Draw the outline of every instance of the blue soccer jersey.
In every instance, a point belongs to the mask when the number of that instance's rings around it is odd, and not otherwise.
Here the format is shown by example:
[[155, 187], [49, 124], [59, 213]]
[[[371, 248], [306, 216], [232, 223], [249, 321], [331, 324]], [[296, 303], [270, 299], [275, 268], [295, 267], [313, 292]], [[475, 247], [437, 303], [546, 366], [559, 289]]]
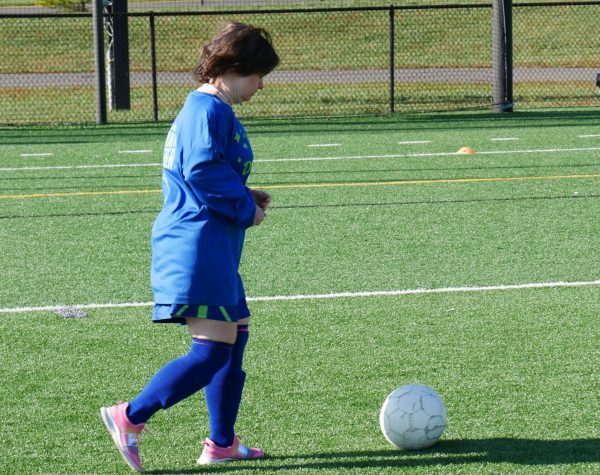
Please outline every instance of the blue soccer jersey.
[[243, 127], [236, 117], [231, 107], [215, 96], [203, 92], [195, 91], [190, 94], [168, 133], [163, 156], [162, 190], [164, 198], [163, 207], [152, 228], [152, 263], [151, 280], [156, 304], [170, 304], [237, 305], [244, 292], [238, 272], [246, 229], [253, 224], [255, 205], [252, 195], [245, 185], [252, 166], [253, 155]]

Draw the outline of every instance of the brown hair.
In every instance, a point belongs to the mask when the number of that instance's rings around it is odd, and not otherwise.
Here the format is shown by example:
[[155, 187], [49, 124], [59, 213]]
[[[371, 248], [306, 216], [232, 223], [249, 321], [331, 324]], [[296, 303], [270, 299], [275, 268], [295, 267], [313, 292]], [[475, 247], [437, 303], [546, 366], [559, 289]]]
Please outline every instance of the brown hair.
[[201, 83], [229, 72], [233, 72], [246, 76], [254, 74], [266, 75], [278, 65], [280, 60], [272, 45], [271, 37], [266, 30], [245, 24], [232, 22], [225, 25], [220, 29], [210, 42], [203, 46], [198, 63], [194, 71], [195, 78]]

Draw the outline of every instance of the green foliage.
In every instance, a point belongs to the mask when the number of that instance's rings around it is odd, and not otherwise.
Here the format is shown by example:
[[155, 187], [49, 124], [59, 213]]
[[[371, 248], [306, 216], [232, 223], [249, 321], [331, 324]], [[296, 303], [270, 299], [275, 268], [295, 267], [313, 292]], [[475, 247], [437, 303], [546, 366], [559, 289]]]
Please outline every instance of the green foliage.
[[41, 6], [60, 9], [68, 11], [79, 12], [85, 12], [87, 9], [87, 5], [91, 3], [91, 0], [38, 0], [37, 3], [40, 7]]

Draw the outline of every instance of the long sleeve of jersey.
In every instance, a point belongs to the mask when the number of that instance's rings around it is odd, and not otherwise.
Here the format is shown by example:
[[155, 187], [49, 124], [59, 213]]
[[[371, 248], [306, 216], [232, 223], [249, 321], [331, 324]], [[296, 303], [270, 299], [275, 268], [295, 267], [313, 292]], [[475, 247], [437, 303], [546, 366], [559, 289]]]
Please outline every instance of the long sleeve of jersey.
[[249, 190], [245, 186], [240, 178], [231, 167], [231, 166], [222, 160], [215, 159], [194, 163], [191, 167], [184, 169], [185, 179], [198, 200], [212, 211], [217, 213], [245, 228], [250, 227], [253, 222], [255, 211], [255, 203]]
[[209, 113], [204, 119], [193, 124], [194, 129], [189, 146], [189, 153], [182, 165], [182, 173], [185, 181], [199, 201], [211, 210], [246, 228], [252, 225], [255, 212], [255, 203], [250, 192], [243, 182], [239, 173], [235, 171], [225, 157], [226, 151], [235, 133], [232, 117], [220, 114]]

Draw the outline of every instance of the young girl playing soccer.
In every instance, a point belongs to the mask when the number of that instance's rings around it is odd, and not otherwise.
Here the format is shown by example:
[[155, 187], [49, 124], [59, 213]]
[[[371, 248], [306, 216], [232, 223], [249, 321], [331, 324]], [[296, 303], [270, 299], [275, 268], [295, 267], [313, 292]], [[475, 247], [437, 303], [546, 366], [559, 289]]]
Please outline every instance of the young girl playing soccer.
[[234, 460], [258, 458], [264, 456], [263, 450], [242, 445], [234, 430], [246, 374], [242, 369], [243, 354], [248, 338], [249, 313], [242, 280], [238, 272], [246, 228], [262, 224], [272, 197], [265, 193], [245, 186], [252, 165], [253, 155], [244, 129], [230, 106], [249, 100], [263, 85], [263, 77], [277, 67], [279, 60], [268, 33], [264, 29], [232, 22], [224, 26], [210, 42], [203, 47], [195, 73], [202, 86], [190, 94], [168, 133], [164, 151], [162, 184], [164, 203], [152, 229], [152, 267], [151, 278], [155, 301], [152, 321], [185, 323], [191, 336], [191, 348], [187, 354], [170, 362], [156, 373], [137, 397], [128, 402], [101, 408], [101, 415], [120, 453], [133, 470], [143, 471], [138, 451], [140, 434], [149, 418], [159, 410], [168, 408], [204, 388], [210, 421], [210, 438], [206, 440], [198, 464], [208, 464]]

